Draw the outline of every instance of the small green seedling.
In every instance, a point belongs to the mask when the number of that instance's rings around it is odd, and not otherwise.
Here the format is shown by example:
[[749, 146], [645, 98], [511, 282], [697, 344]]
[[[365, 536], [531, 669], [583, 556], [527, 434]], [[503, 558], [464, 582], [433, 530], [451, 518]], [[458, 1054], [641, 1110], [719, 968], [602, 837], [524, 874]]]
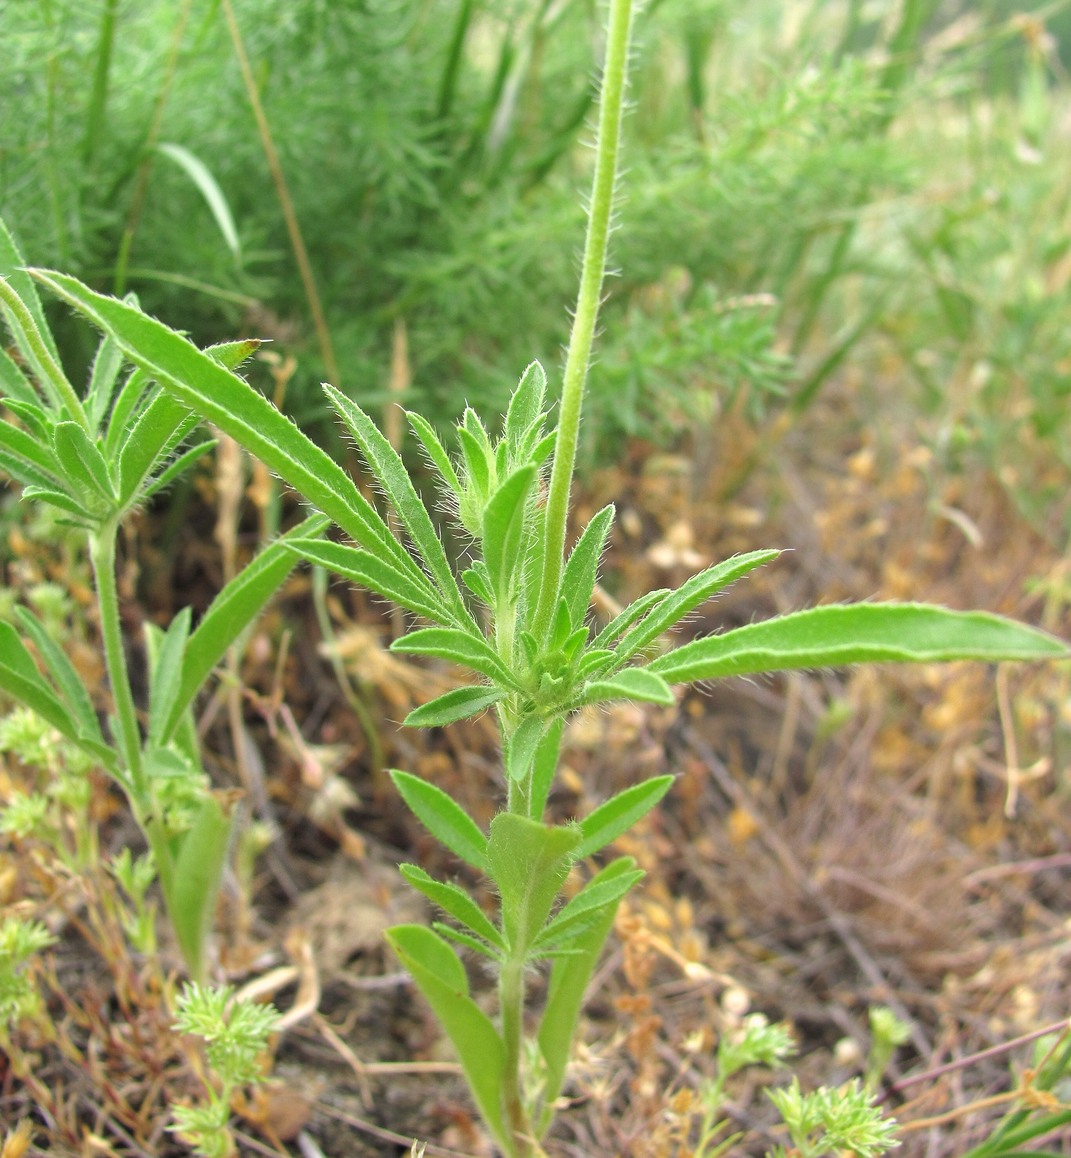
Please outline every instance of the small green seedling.
[[[548, 418], [547, 377], [536, 363], [524, 372], [496, 437], [473, 409], [463, 414], [453, 455], [422, 416], [408, 415], [469, 547], [467, 565], [457, 573], [403, 461], [366, 412], [338, 390], [324, 387], [407, 538], [403, 543], [343, 469], [225, 364], [127, 302], [100, 295], [67, 275], [35, 270], [37, 280], [83, 313], [106, 334], [105, 345], [133, 363], [139, 380], [157, 383], [156, 404], [206, 418], [245, 447], [338, 526], [351, 542], [326, 542], [298, 532], [276, 545], [385, 597], [424, 623], [392, 645], [397, 652], [449, 660], [470, 669], [475, 679], [412, 711], [410, 726], [441, 727], [490, 710], [499, 722], [503, 756], [504, 806], [486, 831], [445, 791], [402, 770], [392, 774], [399, 793], [421, 822], [460, 860], [489, 878], [501, 903], [492, 917], [458, 884], [434, 879], [414, 864], [402, 873], [447, 918], [433, 927], [404, 924], [387, 936], [452, 1040], [479, 1111], [502, 1153], [511, 1158], [538, 1156], [562, 1091], [584, 995], [622, 899], [643, 875], [629, 856], [598, 867], [568, 901], [559, 900], [567, 879], [658, 804], [673, 782], [667, 775], [632, 785], [574, 823], [551, 823], [545, 818], [564, 722], [583, 706], [626, 698], [666, 706], [675, 703], [674, 686], [730, 676], [866, 662], [1051, 659], [1069, 655], [1060, 640], [986, 613], [957, 613], [919, 603], [824, 606], [749, 625], [664, 650], [666, 634], [716, 593], [777, 557], [777, 550], [754, 550], [709, 567], [674, 590], [649, 591], [601, 627], [588, 614], [597, 573], [614, 521], [612, 505], [596, 513], [567, 553], [566, 534], [584, 388], [604, 275], [625, 83], [631, 12], [630, 0], [611, 0], [587, 244], [555, 427]], [[798, 1146], [836, 1137], [875, 1155], [890, 1142], [862, 1087], [851, 1087], [812, 1110], [800, 1100]], [[497, 977], [499, 1006], [494, 1018], [472, 994], [462, 952], [483, 959]], [[178, 680], [170, 656], [183, 653], [184, 628], [169, 633], [158, 652], [169, 690]], [[539, 1011], [528, 1010], [531, 975], [549, 969], [545, 1001]], [[175, 736], [176, 708], [167, 708], [157, 734]], [[72, 456], [85, 445], [72, 437]]]
[[794, 1077], [790, 1086], [767, 1092], [785, 1122], [792, 1144], [791, 1148], [776, 1147], [768, 1158], [822, 1158], [848, 1154], [861, 1158], [876, 1158], [901, 1144], [896, 1138], [897, 1123], [885, 1116], [875, 1102], [875, 1095], [856, 1078], [837, 1089], [822, 1087], [806, 1095], [802, 1093], [798, 1079]]
[[204, 1158], [230, 1158], [237, 1150], [229, 1125], [232, 1098], [239, 1089], [257, 1084], [264, 1079], [263, 1057], [271, 1034], [278, 1020], [278, 1013], [272, 1008], [236, 998], [231, 987], [210, 988], [193, 983], [185, 987], [176, 1002], [176, 1026], [181, 1032], [201, 1037], [205, 1043], [205, 1059], [210, 1075], [205, 1081], [205, 1101], [195, 1105], [178, 1105], [173, 1108], [173, 1132]]
[[[9, 419], [0, 423], [0, 468], [23, 486], [23, 502], [49, 505], [84, 534], [95, 582], [98, 613], [115, 712], [105, 727], [77, 671], [40, 617], [24, 606], [15, 610], [19, 628], [0, 620], [0, 690], [25, 706], [105, 771], [121, 787], [148, 842], [174, 932], [191, 975], [200, 979], [205, 968], [205, 943], [231, 838], [232, 816], [225, 798], [211, 790], [202, 766], [190, 707], [225, 652], [249, 625], [298, 562], [285, 536], [269, 546], [219, 594], [194, 630], [189, 608], [177, 615], [166, 632], [150, 625], [145, 632], [150, 675], [146, 722], [143, 729], [126, 661], [116, 569], [119, 532], [128, 516], [213, 448], [211, 439], [182, 448], [199, 424], [198, 416], [138, 368], [124, 373], [124, 352], [112, 338], [104, 338], [97, 349], [87, 390], [80, 397], [65, 375], [33, 283], [10, 234], [0, 222], [0, 312], [19, 360], [0, 349], [0, 394]], [[217, 346], [206, 355], [216, 366], [235, 368], [256, 349], [256, 341]], [[290, 536], [308, 542], [324, 529], [328, 520], [315, 516], [302, 523]]]

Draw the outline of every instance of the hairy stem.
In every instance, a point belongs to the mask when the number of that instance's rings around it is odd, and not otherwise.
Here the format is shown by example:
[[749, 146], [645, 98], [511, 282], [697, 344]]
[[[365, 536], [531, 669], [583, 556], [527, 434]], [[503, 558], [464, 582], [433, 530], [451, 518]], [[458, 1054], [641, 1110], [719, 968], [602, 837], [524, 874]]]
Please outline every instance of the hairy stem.
[[511, 1158], [531, 1158], [531, 1125], [524, 1103], [521, 1082], [521, 1056], [523, 1037], [523, 1017], [525, 994], [523, 960], [508, 959], [502, 966], [499, 981], [499, 993], [502, 1037], [505, 1048], [505, 1062], [502, 1081], [505, 1123], [512, 1136]]
[[108, 675], [111, 686], [118, 729], [117, 740], [126, 774], [127, 785], [140, 820], [150, 806], [149, 792], [141, 756], [141, 741], [136, 709], [131, 691], [123, 641], [116, 574], [116, 546], [118, 524], [110, 520], [101, 529], [90, 536], [90, 555], [96, 587], [102, 639]]
[[557, 600], [563, 565], [571, 486], [575, 463], [584, 390], [604, 280], [614, 194], [627, 68], [632, 0], [611, 0], [608, 34], [602, 84], [596, 160], [580, 286], [566, 358], [559, 420], [546, 511], [546, 533], [540, 594], [532, 626], [537, 639], [544, 640], [549, 632]]

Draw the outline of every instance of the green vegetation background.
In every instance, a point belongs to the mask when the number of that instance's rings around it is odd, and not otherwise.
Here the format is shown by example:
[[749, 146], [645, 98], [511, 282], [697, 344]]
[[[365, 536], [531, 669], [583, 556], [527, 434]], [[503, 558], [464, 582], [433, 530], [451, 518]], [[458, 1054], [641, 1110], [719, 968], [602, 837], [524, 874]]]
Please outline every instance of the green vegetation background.
[[[299, 361], [285, 406], [302, 423], [332, 438], [317, 383], [328, 377], [370, 409], [386, 399], [396, 325], [405, 324], [409, 405], [445, 422], [471, 402], [487, 413], [502, 407], [519, 368], [534, 357], [555, 366], [576, 273], [600, 9], [592, 0], [191, 0], [182, 3], [45, 0], [5, 7], [0, 60], [0, 210], [31, 262], [71, 271], [107, 291], [133, 290], [147, 309], [205, 342], [239, 334], [272, 337]], [[1062, 547], [1068, 526], [1066, 421], [1071, 377], [1067, 76], [1059, 51], [1067, 6], [938, 2], [651, 0], [639, 20], [622, 229], [613, 256], [624, 273], [611, 284], [586, 433], [589, 462], [637, 433], [667, 443], [734, 407], [756, 425], [806, 409], [837, 376], [858, 384], [858, 403], [867, 413], [917, 421], [947, 466], [982, 457], [1038, 526]], [[333, 356], [319, 340], [238, 56], [246, 56], [321, 299]], [[87, 338], [58, 318], [70, 357]]]

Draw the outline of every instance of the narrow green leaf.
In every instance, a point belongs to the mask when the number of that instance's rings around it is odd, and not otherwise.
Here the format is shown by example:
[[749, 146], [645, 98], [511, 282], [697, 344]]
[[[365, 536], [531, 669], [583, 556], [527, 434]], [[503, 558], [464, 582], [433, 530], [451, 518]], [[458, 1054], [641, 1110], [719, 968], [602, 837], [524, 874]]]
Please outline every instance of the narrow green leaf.
[[[51, 433], [56, 420], [36, 401], [31, 402], [8, 397], [3, 399], [5, 407], [27, 427], [27, 436], [33, 439], [43, 450], [51, 446]], [[3, 426], [17, 429], [9, 423], [4, 423]]]
[[462, 485], [450, 458], [433, 427], [420, 415], [414, 412], [405, 411], [406, 417], [411, 427], [421, 442], [431, 462], [447, 486], [457, 496], [461, 495]]
[[513, 953], [525, 954], [545, 922], [574, 861], [581, 834], [577, 826], [558, 826], [546, 825], [513, 813], [501, 813], [491, 821], [487, 850], [487, 871], [497, 886], [501, 897], [502, 924]]
[[488, 642], [481, 636], [456, 628], [431, 627], [414, 630], [394, 641], [390, 650], [399, 653], [431, 656], [464, 666], [511, 687], [516, 687], [516, 682], [509, 670]]
[[509, 1145], [508, 1132], [502, 1116], [505, 1051], [502, 1041], [493, 1024], [471, 998], [464, 968], [453, 949], [431, 930], [418, 925], [403, 925], [387, 930], [387, 940], [420, 989], [454, 1045], [470, 1088], [480, 1112], [499, 1145], [507, 1153]]
[[63, 421], [55, 426], [53, 434], [53, 450], [65, 473], [65, 482], [68, 486], [91, 492], [110, 503], [116, 500], [115, 486], [100, 450], [77, 422]]
[[35, 291], [31, 285], [33, 308], [14, 288], [17, 278], [8, 279], [0, 275], [0, 312], [21, 354], [32, 370], [43, 394], [58, 414], [76, 420], [85, 430], [87, 422], [80, 400], [66, 376], [56, 354], [51, 334], [40, 314]]
[[0, 396], [17, 400], [26, 404], [35, 405], [39, 403], [40, 399], [38, 394], [27, 377], [0, 345]]
[[598, 512], [587, 525], [570, 554], [563, 573], [562, 592], [567, 602], [573, 627], [577, 628], [585, 624], [596, 580], [598, 568], [615, 515], [615, 508], [611, 503]]
[[94, 432], [99, 431], [109, 408], [124, 361], [122, 353], [117, 344], [109, 336], [103, 335], [94, 358], [89, 384], [85, 399], [89, 429]]
[[412, 727], [441, 727], [478, 714], [505, 697], [505, 690], [477, 685], [456, 688], [411, 711], [404, 720], [404, 725]]
[[174, 331], [123, 302], [93, 292], [75, 279], [59, 273], [34, 270], [34, 277], [113, 336], [130, 360], [149, 372], [164, 388], [231, 437], [338, 524], [354, 540], [405, 567], [412, 565], [403, 547], [395, 540], [383, 520], [338, 464], [300, 432], [294, 424], [248, 384]]
[[398, 867], [403, 877], [414, 887], [445, 912], [474, 933], [497, 948], [504, 950], [506, 946], [501, 934], [468, 893], [456, 885], [435, 880], [420, 867], [410, 864], [403, 864]]
[[185, 173], [197, 188], [208, 206], [224, 240], [233, 257], [238, 260], [241, 255], [240, 243], [233, 216], [226, 198], [216, 179], [206, 165], [188, 149], [175, 143], [163, 142], [156, 145], [157, 152], [174, 161]]
[[164, 731], [181, 685], [184, 655], [189, 637], [191, 622], [191, 610], [186, 606], [175, 616], [165, 633], [152, 625], [146, 636], [149, 665], [149, 739], [153, 744], [161, 745]]
[[141, 489], [139, 499], [145, 501], [168, 486], [187, 471], [193, 464], [213, 450], [218, 445], [215, 439], [207, 439], [197, 443], [171, 461], [169, 465], [157, 476]]
[[160, 388], [153, 384], [148, 373], [136, 366], [125, 379], [113, 406], [108, 421], [104, 442], [104, 454], [109, 461], [114, 460], [124, 442], [128, 439], [130, 427], [136, 422], [135, 416], [146, 402], [156, 395]]
[[12, 235], [0, 217], [0, 276], [5, 277], [25, 305], [54, 361], [58, 364], [60, 360], [56, 345], [48, 325], [33, 281], [24, 268], [26, 264]]
[[505, 435], [514, 452], [518, 452], [528, 434], [541, 419], [547, 381], [543, 367], [537, 362], [532, 362], [526, 369], [510, 400], [507, 410], [504, 429]]
[[209, 795], [203, 802], [190, 829], [178, 839], [178, 850], [165, 898], [172, 925], [188, 969], [195, 980], [203, 980], [205, 967], [205, 944], [210, 931], [217, 904], [221, 882], [231, 839], [232, 819], [214, 796]]
[[86, 501], [78, 501], [63, 492], [35, 485], [24, 486], [23, 498], [49, 504], [75, 517], [72, 521], [73, 525], [89, 528], [95, 525], [98, 511], [94, 506], [95, 513], [88, 512]]
[[462, 582], [488, 608], [493, 607], [494, 599], [487, 574], [486, 568], [480, 560], [474, 566], [467, 569], [461, 575]]
[[104, 746], [104, 740], [93, 703], [82, 679], [65, 653], [48, 634], [40, 620], [27, 608], [19, 606], [15, 611], [22, 626], [38, 651], [53, 682], [60, 694], [64, 706], [70, 713], [81, 734], [86, 740]]
[[550, 726], [540, 742], [533, 759], [533, 767], [529, 797], [529, 816], [533, 819], [540, 820], [544, 813], [552, 784], [557, 771], [561, 738], [564, 727], [564, 717], [558, 717]]
[[[491, 489], [491, 467], [484, 446], [470, 431], [463, 427], [457, 427], [457, 435], [466, 469], [466, 490], [471, 489], [475, 491], [475, 498], [481, 511], [488, 499]], [[468, 528], [473, 533], [479, 532], [477, 527]]]
[[547, 726], [544, 721], [535, 716], [528, 716], [523, 719], [510, 737], [505, 751], [505, 765], [508, 778], [514, 781], [523, 781], [532, 769], [536, 752], [544, 736]]
[[137, 502], [146, 483], [170, 453], [191, 431], [197, 424], [197, 418], [186, 405], [161, 390], [142, 412], [123, 443], [119, 455], [119, 495], [121, 504], [126, 508]]
[[35, 712], [70, 740], [90, 750], [87, 741], [75, 719], [40, 674], [30, 654], [11, 625], [0, 620], [0, 690]]
[[[572, 952], [556, 960], [551, 972], [547, 999], [538, 1032], [538, 1040], [544, 1065], [543, 1116], [538, 1125], [537, 1134], [541, 1134], [549, 1124], [555, 1103], [561, 1090], [586, 989], [613, 924], [620, 899], [606, 903], [592, 923], [575, 938], [571, 946]], [[589, 882], [588, 888], [611, 881], [616, 877], [633, 871], [631, 858], [623, 857], [608, 865]]]
[[325, 530], [328, 523], [327, 517], [316, 515], [307, 519], [265, 548], [219, 592], [199, 622], [186, 644], [180, 684], [167, 711], [160, 733], [160, 743], [170, 742], [182, 717], [228, 649], [256, 617], [293, 569], [297, 558], [290, 549], [294, 541], [313, 542], [309, 537]]
[[987, 661], [1057, 659], [1071, 655], [1065, 643], [1040, 631], [985, 612], [956, 612], [925, 604], [864, 603], [820, 607], [741, 627], [723, 634], [698, 639], [658, 658], [648, 667], [672, 684], [761, 672], [845, 665], [867, 662], [932, 662], [967, 659]]
[[56, 475], [57, 465], [51, 451], [38, 443], [35, 438], [8, 422], [0, 421], [0, 465], [13, 479], [25, 485], [35, 485], [49, 489], [59, 485]]
[[[597, 921], [604, 906], [617, 903], [645, 874], [643, 870], [632, 868], [606, 878], [600, 876], [589, 881], [543, 928], [533, 943], [533, 951], [562, 946], [575, 938]], [[632, 857], [620, 858], [630, 866], [636, 865]]]
[[399, 770], [392, 770], [390, 775], [405, 803], [432, 835], [462, 860], [476, 868], [485, 871], [487, 866], [487, 839], [476, 824], [451, 797], [437, 787], [417, 777]]
[[455, 619], [466, 617], [464, 601], [448, 559], [426, 508], [413, 486], [408, 470], [398, 453], [366, 413], [342, 393], [329, 385], [324, 385], [325, 392], [355, 438], [366, 460], [390, 501], [441, 594], [452, 606]]
[[659, 601], [645, 618], [624, 635], [615, 649], [618, 664], [626, 662], [716, 593], [761, 565], [777, 557], [780, 551], [767, 549], [738, 555], [693, 576], [663, 600]]
[[591, 643], [592, 648], [597, 649], [607, 648], [636, 622], [667, 598], [673, 592], [669, 589], [656, 589], [636, 599], [608, 622]]
[[591, 682], [584, 689], [581, 703], [592, 704], [610, 700], [623, 699], [654, 703], [663, 706], [672, 706], [676, 701], [668, 683], [661, 677], [644, 668], [627, 667], [607, 679]]
[[291, 543], [292, 549], [304, 559], [343, 577], [433, 622], [440, 622], [449, 613], [422, 573], [411, 564], [405, 568], [398, 567], [393, 559], [388, 560], [361, 548], [314, 540], [296, 540]]
[[598, 807], [578, 824], [583, 837], [576, 850], [576, 858], [581, 859], [594, 854], [626, 831], [656, 805], [667, 792], [673, 781], [673, 776], [668, 775], [652, 778], [622, 791]]
[[483, 940], [455, 926], [448, 925], [444, 922], [432, 921], [432, 928], [443, 937], [497, 963], [501, 961], [501, 954]]
[[527, 501], [536, 478], [536, 469], [529, 464], [514, 472], [495, 492], [485, 507], [483, 522], [483, 554], [494, 593], [501, 604], [507, 603], [511, 598], [515, 583], [523, 574], [522, 544], [524, 535]]

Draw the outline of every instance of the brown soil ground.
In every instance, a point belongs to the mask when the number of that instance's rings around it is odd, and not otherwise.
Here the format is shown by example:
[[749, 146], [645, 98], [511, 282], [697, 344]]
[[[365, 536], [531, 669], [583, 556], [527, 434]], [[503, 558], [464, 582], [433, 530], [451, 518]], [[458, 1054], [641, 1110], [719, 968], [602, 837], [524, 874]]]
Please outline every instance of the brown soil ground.
[[[1028, 1045], [911, 1084], [903, 1081], [1067, 1018], [1071, 849], [1067, 780], [1071, 698], [1067, 665], [959, 665], [818, 672], [690, 690], [672, 711], [620, 706], [574, 720], [552, 809], [562, 818], [579, 815], [638, 778], [669, 771], [678, 779], [660, 810], [619, 843], [649, 874], [623, 909], [589, 1004], [563, 1110], [546, 1147], [550, 1156], [648, 1158], [697, 1154], [698, 1090], [713, 1071], [715, 1041], [749, 1009], [790, 1023], [800, 1043], [803, 1086], [839, 1082], [857, 1073], [868, 1046], [867, 1008], [887, 1004], [913, 1025], [888, 1072], [887, 1106], [911, 1129], [899, 1155], [950, 1158], [976, 1144], [1005, 1105], [969, 1108], [1012, 1089], [1031, 1057]], [[395, 871], [403, 859], [480, 888], [402, 809], [384, 770], [400, 766], [432, 779], [487, 822], [495, 812], [500, 780], [491, 720], [415, 735], [395, 722], [458, 678], [454, 671], [404, 662], [385, 650], [399, 624], [360, 593], [332, 587], [333, 644], [365, 718], [350, 710], [311, 613], [307, 578], [297, 577], [250, 644], [233, 704], [224, 693], [205, 710], [206, 747], [219, 783], [244, 789], [248, 810], [276, 834], [250, 881], [229, 880], [216, 934], [219, 976], [269, 995], [287, 1016], [264, 1092], [234, 1108], [243, 1154], [360, 1158], [408, 1154], [414, 1138], [432, 1155], [490, 1155], [451, 1056], [427, 1010], [382, 945], [382, 929], [400, 919], [428, 918]], [[730, 428], [671, 455], [633, 444], [616, 467], [587, 475], [576, 509], [578, 523], [611, 499], [620, 513], [601, 586], [619, 603], [737, 551], [770, 545], [789, 549], [783, 558], [707, 607], [685, 629], [696, 635], [822, 601], [905, 598], [999, 611], [1068, 635], [1066, 566], [986, 472], [947, 473], [914, 435], [869, 435], [848, 427], [832, 398], [792, 429], [757, 436]], [[34, 1124], [27, 1154], [165, 1156], [184, 1152], [166, 1131], [168, 1101], [197, 1096], [197, 1048], [169, 1030], [165, 1009], [177, 962], [163, 931], [159, 957], [142, 961], [123, 948], [107, 874], [71, 875], [42, 849], [22, 842], [1, 852], [4, 903], [40, 915], [61, 938], [38, 976], [58, 1036], [20, 1029], [0, 1071], [0, 1122]], [[211, 487], [168, 539], [161, 512], [142, 525], [128, 581], [161, 622], [184, 600], [207, 601], [222, 576]], [[730, 1088], [731, 1154], [761, 1154], [780, 1142], [760, 1071], [746, 1071]], [[92, 805], [106, 851], [137, 838], [103, 784]], [[26, 576], [48, 573], [47, 549], [17, 544]], [[1046, 1141], [1048, 1150], [1071, 1153], [1071, 1134]], [[8, 764], [6, 790], [29, 774]], [[83, 663], [93, 671], [92, 628]]]

